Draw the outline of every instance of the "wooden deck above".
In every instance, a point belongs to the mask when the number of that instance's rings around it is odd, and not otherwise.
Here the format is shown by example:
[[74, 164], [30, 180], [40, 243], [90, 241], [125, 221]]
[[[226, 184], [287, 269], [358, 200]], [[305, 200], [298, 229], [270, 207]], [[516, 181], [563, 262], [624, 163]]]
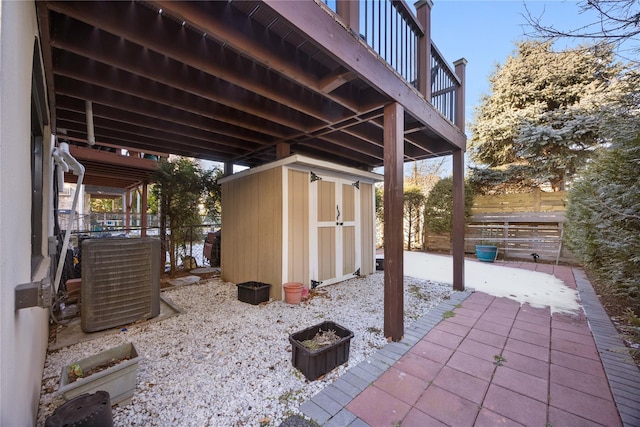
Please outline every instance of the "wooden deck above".
[[[300, 154], [367, 170], [383, 164], [383, 108], [394, 101], [404, 106], [404, 159], [415, 160], [447, 155], [466, 146], [465, 134], [453, 124], [454, 97], [439, 111], [431, 102], [460, 90], [460, 83], [432, 46], [428, 32], [402, 1], [364, 2], [372, 7], [382, 4], [410, 29], [420, 29], [405, 36], [405, 63], [384, 57], [386, 48], [373, 41], [382, 37], [364, 28], [355, 33], [344, 13], [345, 4], [351, 13], [375, 15], [344, 1], [335, 2], [342, 16], [320, 1], [299, 1], [293, 8], [288, 1], [179, 1], [79, 2], [46, 1], [37, 3], [46, 78], [48, 82], [52, 129], [64, 129], [70, 137], [87, 140], [85, 101], [92, 101], [96, 143], [126, 146], [141, 151], [157, 151], [253, 167], [290, 154]], [[445, 67], [451, 80], [445, 85], [430, 79]], [[391, 18], [380, 27], [391, 26]]]

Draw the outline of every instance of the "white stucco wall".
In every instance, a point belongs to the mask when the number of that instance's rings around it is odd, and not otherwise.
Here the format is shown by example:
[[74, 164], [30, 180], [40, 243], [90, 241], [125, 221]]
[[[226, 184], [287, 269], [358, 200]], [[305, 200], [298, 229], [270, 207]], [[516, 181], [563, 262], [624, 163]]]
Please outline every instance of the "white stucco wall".
[[[40, 308], [14, 310], [14, 288], [19, 284], [42, 278], [46, 273], [48, 262], [44, 263], [35, 276], [31, 277], [31, 211], [30, 132], [32, 61], [34, 40], [38, 30], [34, 2], [0, 0], [0, 332], [0, 426], [31, 426], [35, 424], [48, 335], [48, 311]], [[51, 204], [50, 185], [50, 168], [46, 165], [43, 171], [45, 191], [43, 203], [45, 211], [49, 212]], [[43, 226], [44, 242], [49, 233], [49, 214], [46, 214]], [[44, 158], [49, 158], [50, 147], [49, 136], [45, 134]]]

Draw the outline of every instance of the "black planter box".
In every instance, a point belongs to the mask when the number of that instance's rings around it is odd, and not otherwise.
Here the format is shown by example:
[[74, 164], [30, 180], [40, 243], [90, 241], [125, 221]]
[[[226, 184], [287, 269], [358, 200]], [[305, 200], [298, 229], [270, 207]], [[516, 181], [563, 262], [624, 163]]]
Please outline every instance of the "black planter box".
[[[326, 321], [294, 333], [289, 336], [289, 340], [292, 345], [292, 364], [303, 373], [308, 380], [313, 381], [332, 370], [336, 367], [347, 362], [349, 357], [350, 341], [354, 334], [349, 330], [331, 321]], [[332, 329], [340, 338], [336, 343], [312, 351], [301, 344], [303, 341], [311, 339], [320, 331], [327, 331]]]
[[258, 305], [262, 302], [267, 302], [269, 299], [269, 295], [271, 284], [252, 281], [250, 282], [244, 282], [236, 285], [238, 292], [238, 300], [247, 303], [254, 305]]

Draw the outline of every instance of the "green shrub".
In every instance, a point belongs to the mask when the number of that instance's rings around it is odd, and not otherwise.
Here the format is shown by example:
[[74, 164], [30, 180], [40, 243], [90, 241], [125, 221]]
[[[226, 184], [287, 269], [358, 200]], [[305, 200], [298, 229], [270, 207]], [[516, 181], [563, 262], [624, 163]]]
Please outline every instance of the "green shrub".
[[[432, 189], [427, 199], [424, 211], [424, 224], [425, 230], [434, 233], [450, 233], [452, 228], [453, 196], [453, 179], [450, 177], [439, 180]], [[471, 209], [473, 202], [473, 192], [471, 187], [465, 182], [465, 223], [471, 216]]]
[[565, 236], [565, 242], [576, 257], [590, 270], [597, 274], [604, 285], [614, 290], [618, 295], [628, 297], [640, 302], [640, 138], [633, 141], [623, 143], [601, 150], [581, 175], [569, 193], [567, 211], [567, 221]]

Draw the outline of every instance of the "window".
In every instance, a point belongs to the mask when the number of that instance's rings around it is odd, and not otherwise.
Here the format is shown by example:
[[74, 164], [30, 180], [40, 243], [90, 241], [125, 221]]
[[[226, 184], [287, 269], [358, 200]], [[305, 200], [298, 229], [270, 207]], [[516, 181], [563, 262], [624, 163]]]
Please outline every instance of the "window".
[[34, 44], [32, 75], [31, 110], [31, 233], [31, 271], [32, 277], [44, 257], [42, 251], [43, 236], [46, 231], [44, 227], [43, 208], [43, 171], [44, 159], [43, 128], [47, 123], [45, 99], [44, 93], [45, 89], [39, 43], [37, 38]]

